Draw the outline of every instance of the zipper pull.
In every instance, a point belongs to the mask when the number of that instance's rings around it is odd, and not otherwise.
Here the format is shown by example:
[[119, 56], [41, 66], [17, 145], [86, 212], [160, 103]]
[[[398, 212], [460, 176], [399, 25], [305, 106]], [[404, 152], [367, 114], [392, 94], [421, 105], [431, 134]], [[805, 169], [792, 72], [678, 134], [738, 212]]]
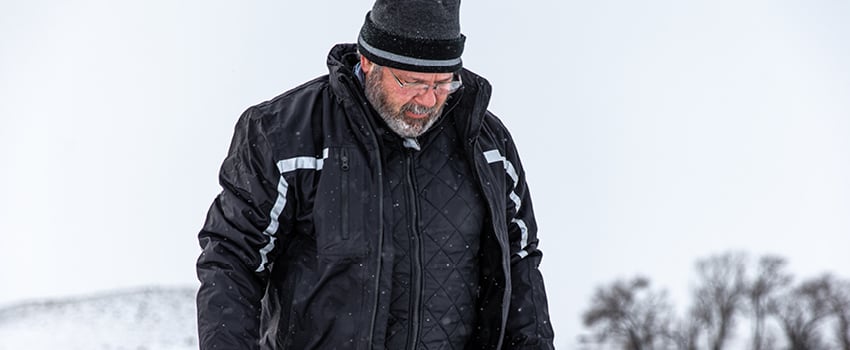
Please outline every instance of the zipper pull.
[[341, 163], [341, 169], [344, 171], [348, 171], [350, 167], [349, 163], [349, 159], [348, 152], [346, 148], [342, 148], [340, 157]]

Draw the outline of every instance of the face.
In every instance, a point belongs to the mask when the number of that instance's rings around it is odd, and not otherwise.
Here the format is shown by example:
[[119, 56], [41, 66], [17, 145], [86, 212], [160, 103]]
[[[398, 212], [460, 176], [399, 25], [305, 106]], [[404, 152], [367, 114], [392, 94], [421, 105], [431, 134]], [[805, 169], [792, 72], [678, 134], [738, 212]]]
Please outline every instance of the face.
[[393, 74], [403, 83], [422, 83], [432, 85], [451, 81], [454, 76], [450, 73], [423, 73], [399, 70], [375, 65], [365, 59], [360, 62], [366, 77], [366, 95], [368, 100], [393, 131], [403, 137], [418, 137], [427, 131], [440, 117], [448, 95], [438, 93], [433, 89], [422, 91], [405, 89], [400, 87]]

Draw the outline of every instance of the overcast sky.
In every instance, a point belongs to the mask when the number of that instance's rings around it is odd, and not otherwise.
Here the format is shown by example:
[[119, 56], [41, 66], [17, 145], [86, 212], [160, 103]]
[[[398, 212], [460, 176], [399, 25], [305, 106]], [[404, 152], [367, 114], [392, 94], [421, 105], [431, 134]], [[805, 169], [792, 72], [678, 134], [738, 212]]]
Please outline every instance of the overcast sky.
[[[850, 1], [470, 1], [466, 0], [461, 9], [462, 31], [468, 36], [464, 65], [489, 79], [495, 88], [490, 108], [512, 129], [525, 165], [539, 222], [543, 264], [558, 347], [571, 348], [582, 329], [579, 316], [597, 285], [637, 274], [649, 276], [655, 286], [667, 288], [680, 310], [686, 306], [695, 260], [730, 250], [789, 257], [791, 270], [803, 278], [827, 271], [850, 278], [850, 20]], [[353, 42], [372, 1], [90, 1], [0, 0], [0, 299], [0, 304], [148, 285], [195, 286], [194, 263], [199, 251], [196, 234], [218, 189], [217, 174], [238, 115], [249, 106], [271, 98], [326, 71], [326, 54], [335, 42]]]

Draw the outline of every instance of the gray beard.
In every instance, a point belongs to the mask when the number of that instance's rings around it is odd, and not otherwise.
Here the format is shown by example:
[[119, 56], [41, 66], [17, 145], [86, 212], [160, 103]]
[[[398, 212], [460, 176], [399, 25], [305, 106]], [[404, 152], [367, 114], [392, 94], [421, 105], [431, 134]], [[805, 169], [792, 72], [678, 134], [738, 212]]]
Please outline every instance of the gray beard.
[[[382, 68], [374, 65], [374, 70], [365, 77], [365, 90], [367, 99], [392, 131], [401, 136], [407, 138], [415, 138], [423, 134], [430, 129], [439, 118], [442, 113], [443, 105], [428, 108], [417, 104], [412, 101], [402, 106], [398, 112], [394, 111], [388, 102], [385, 91], [381, 87]], [[410, 111], [416, 114], [427, 114], [427, 117], [419, 119], [410, 118], [405, 115], [405, 111]]]

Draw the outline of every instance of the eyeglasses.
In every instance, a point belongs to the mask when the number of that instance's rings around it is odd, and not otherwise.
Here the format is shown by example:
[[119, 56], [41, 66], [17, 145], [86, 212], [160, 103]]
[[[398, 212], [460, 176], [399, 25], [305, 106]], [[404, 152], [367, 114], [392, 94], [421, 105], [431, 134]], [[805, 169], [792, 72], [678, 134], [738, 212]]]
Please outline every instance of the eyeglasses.
[[453, 80], [449, 82], [436, 83], [433, 86], [429, 84], [414, 82], [404, 82], [400, 80], [391, 69], [387, 68], [387, 69], [398, 84], [404, 91], [412, 94], [419, 95], [424, 93], [433, 88], [436, 95], [447, 95], [456, 91], [462, 86], [462, 81], [460, 75], [456, 73], [452, 75], [458, 80]]

